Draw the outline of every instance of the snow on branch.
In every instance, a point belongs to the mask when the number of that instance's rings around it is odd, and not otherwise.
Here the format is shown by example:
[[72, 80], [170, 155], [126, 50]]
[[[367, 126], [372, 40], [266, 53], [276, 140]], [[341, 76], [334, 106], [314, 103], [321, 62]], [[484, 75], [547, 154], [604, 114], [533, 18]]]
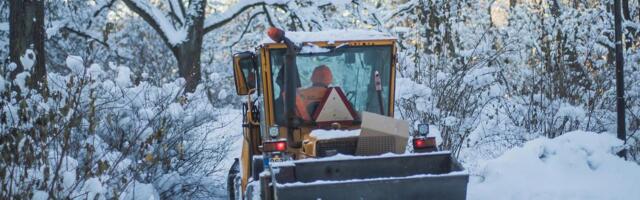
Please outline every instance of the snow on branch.
[[413, 9], [415, 5], [418, 5], [418, 2], [416, 0], [412, 0], [408, 2], [397, 6], [397, 8], [391, 12], [383, 13], [382, 21], [384, 22], [388, 22], [388, 21], [405, 12], [409, 11]]
[[90, 41], [94, 41], [102, 45], [107, 48], [110, 48], [109, 44], [102, 40], [98, 37], [93, 34], [89, 32], [85, 32], [83, 31], [77, 30], [67, 25], [64, 26], [59, 29], [62, 30], [67, 31], [69, 32], [77, 35]]
[[168, 0], [169, 6], [171, 10], [172, 15], [182, 24], [186, 23], [185, 22], [185, 16], [184, 14], [185, 10], [184, 5], [178, 0]]
[[146, 21], [152, 28], [158, 32], [165, 42], [171, 46], [175, 46], [181, 43], [186, 40], [187, 36], [187, 30], [184, 28], [176, 28], [167, 16], [159, 9], [145, 0], [122, 0], [130, 9], [136, 13]]
[[239, 15], [246, 10], [253, 7], [258, 6], [269, 4], [286, 4], [287, 2], [286, 0], [282, 1], [274, 0], [267, 1], [261, 0], [240, 0], [240, 1], [228, 9], [224, 12], [220, 14], [215, 15], [215, 14], [208, 16], [205, 21], [204, 29], [205, 33], [209, 32], [222, 26], [230, 21]]

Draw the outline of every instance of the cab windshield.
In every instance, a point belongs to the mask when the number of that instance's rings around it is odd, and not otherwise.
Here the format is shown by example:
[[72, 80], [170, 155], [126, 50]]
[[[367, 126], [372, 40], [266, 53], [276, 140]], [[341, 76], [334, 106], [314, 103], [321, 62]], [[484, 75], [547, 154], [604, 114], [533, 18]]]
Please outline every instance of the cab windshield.
[[[298, 86], [298, 92], [321, 87], [339, 87], [344, 93], [355, 112], [359, 114], [364, 111], [388, 115], [390, 88], [390, 82], [392, 46], [376, 46], [348, 47], [344, 46], [333, 49], [322, 49], [313, 53], [304, 53], [298, 54], [296, 61], [299, 75]], [[271, 49], [270, 56], [273, 86], [276, 124], [284, 124], [285, 116], [283, 103], [284, 101], [284, 73], [282, 69], [284, 65], [284, 55], [287, 49]], [[374, 76], [376, 71], [380, 74], [382, 85], [382, 90], [381, 94], [384, 113], [381, 113], [375, 86]], [[308, 114], [313, 114], [316, 107], [310, 106], [308, 110]], [[318, 90], [321, 91], [320, 97], [324, 95], [324, 90]], [[326, 74], [330, 74], [328, 79]]]

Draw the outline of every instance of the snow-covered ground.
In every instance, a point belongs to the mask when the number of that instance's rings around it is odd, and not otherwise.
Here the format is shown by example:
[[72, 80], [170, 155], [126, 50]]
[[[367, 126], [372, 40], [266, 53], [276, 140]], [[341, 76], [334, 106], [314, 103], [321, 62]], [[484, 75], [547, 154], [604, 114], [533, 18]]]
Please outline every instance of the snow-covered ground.
[[604, 133], [600, 134], [590, 132], [574, 131], [553, 139], [541, 138], [527, 142], [521, 147], [514, 148], [495, 159], [482, 162], [478, 171], [473, 172], [468, 187], [467, 200], [485, 200], [506, 199], [529, 200], [537, 199], [552, 200], [567, 200], [571, 199], [582, 200], [595, 200], [614, 199], [627, 200], [640, 199], [640, 166], [634, 162], [622, 160], [614, 154], [622, 145], [622, 141], [609, 134]]
[[[230, 151], [227, 154], [226, 159], [223, 160], [222, 167], [222, 171], [216, 174], [220, 176], [226, 182], [226, 177], [229, 169], [233, 163], [235, 158], [240, 158], [242, 145], [242, 114], [240, 110], [234, 109], [226, 109], [226, 110], [219, 118], [218, 124], [222, 127], [215, 131], [223, 134], [213, 134], [216, 135], [222, 135], [226, 137], [231, 137], [233, 142], [231, 145]], [[217, 140], [218, 138], [212, 136], [211, 140]]]
[[[497, 158], [480, 162], [476, 168], [470, 172], [470, 181], [468, 185], [467, 200], [493, 200], [497, 199], [522, 200], [603, 200], [607, 199], [616, 200], [632, 200], [640, 198], [640, 166], [634, 162], [621, 159], [614, 154], [624, 145], [615, 136], [605, 133], [600, 134], [591, 132], [574, 131], [553, 139], [541, 138], [527, 142], [521, 147], [517, 147], [507, 151]], [[234, 157], [239, 157], [240, 135], [235, 135], [239, 138], [230, 154], [228, 161], [232, 161]], [[226, 131], [240, 131], [238, 122], [233, 122]], [[229, 117], [235, 115], [230, 113]], [[231, 162], [226, 164], [230, 166]]]
[[228, 171], [234, 162], [234, 158], [240, 158], [242, 145], [242, 112], [239, 110], [231, 108], [225, 108], [219, 112], [219, 117], [217, 122], [215, 122], [215, 133], [210, 136], [208, 140], [213, 144], [222, 139], [221, 137], [228, 137], [231, 141], [229, 151], [226, 155], [225, 159], [222, 160], [218, 171], [212, 175], [216, 179], [217, 185], [224, 186], [218, 189], [214, 192], [219, 195], [209, 198], [214, 199], [227, 199], [227, 189], [225, 188], [227, 179]]

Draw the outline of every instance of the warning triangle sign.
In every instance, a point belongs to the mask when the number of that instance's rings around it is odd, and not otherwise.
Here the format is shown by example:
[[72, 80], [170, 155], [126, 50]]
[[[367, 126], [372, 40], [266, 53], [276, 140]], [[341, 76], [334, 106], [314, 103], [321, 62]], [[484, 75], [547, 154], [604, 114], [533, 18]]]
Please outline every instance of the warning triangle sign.
[[348, 101], [346, 97], [342, 91], [339, 87], [331, 87], [324, 97], [320, 104], [316, 110], [313, 115], [313, 118], [318, 124], [325, 123], [342, 122], [353, 121], [357, 119], [357, 115]]

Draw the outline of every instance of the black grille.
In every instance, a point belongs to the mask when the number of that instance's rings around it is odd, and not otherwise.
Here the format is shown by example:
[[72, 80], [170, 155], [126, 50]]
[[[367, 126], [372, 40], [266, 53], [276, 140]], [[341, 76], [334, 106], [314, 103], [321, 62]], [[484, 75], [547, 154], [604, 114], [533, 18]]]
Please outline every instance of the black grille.
[[358, 140], [358, 137], [348, 137], [346, 138], [341, 138], [326, 140], [321, 140], [317, 141], [316, 146], [316, 151], [317, 157], [323, 157], [330, 156], [334, 155], [338, 153], [348, 155], [354, 155], [355, 153]]

